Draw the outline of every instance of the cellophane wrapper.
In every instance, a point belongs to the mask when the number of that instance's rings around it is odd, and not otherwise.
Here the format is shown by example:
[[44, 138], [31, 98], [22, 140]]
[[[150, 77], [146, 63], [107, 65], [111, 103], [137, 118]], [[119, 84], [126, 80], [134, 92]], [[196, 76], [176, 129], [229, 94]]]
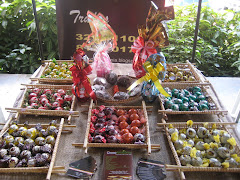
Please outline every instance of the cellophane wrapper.
[[138, 26], [138, 30], [139, 36], [135, 41], [131, 48], [132, 50], [135, 54], [133, 60], [133, 69], [137, 78], [140, 78], [145, 75], [146, 72], [144, 70], [142, 66], [150, 55], [153, 54], [157, 53], [156, 47], [157, 48], [161, 48], [165, 47], [169, 45], [168, 36], [168, 35], [163, 24], [165, 22], [163, 21], [174, 19], [174, 11], [173, 6], [165, 7], [161, 7], [157, 10], [152, 6], [151, 5], [148, 15], [146, 19], [146, 23], [147, 24]]
[[94, 51], [94, 55], [93, 59], [94, 61], [92, 65], [93, 69], [93, 73], [96, 73], [98, 77], [105, 77], [105, 75], [109, 73], [112, 69], [112, 63], [108, 53], [112, 52], [114, 48], [115, 48], [117, 44], [116, 39], [117, 41], [117, 37], [115, 33], [111, 27], [108, 23], [108, 21], [105, 16], [100, 13], [96, 14], [95, 14], [88, 10], [87, 14], [89, 22], [90, 27], [92, 32], [88, 37], [87, 41], [81, 46], [87, 49], [87, 50]]

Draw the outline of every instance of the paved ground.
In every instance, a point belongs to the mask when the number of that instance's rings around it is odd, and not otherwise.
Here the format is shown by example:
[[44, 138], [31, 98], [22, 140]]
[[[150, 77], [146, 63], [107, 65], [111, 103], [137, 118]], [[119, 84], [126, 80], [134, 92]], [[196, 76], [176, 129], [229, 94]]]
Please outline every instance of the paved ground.
[[207, 78], [213, 86], [218, 96], [222, 103], [229, 112], [231, 115], [231, 113], [237, 97], [240, 92], [240, 78], [219, 77], [207, 77]]

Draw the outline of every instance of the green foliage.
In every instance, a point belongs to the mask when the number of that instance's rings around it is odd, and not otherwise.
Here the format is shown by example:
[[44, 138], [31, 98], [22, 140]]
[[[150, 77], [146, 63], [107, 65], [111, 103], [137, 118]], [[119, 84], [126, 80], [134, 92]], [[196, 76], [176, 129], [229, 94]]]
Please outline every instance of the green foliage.
[[[0, 72], [9, 73], [32, 73], [40, 64], [40, 57], [35, 23], [33, 14], [32, 1], [30, 0], [6, 0], [0, 3], [0, 42], [1, 40], [0, 49]], [[58, 53], [57, 30], [56, 23], [56, 19], [55, 0], [36, 0], [37, 15], [38, 17], [43, 45], [44, 59], [59, 58]], [[25, 51], [21, 50], [25, 48]]]
[[[240, 76], [240, 61], [239, 57], [240, 49], [240, 12], [236, 12], [229, 10], [223, 13], [219, 13], [215, 12], [207, 6], [203, 6], [201, 12], [201, 18], [199, 28], [198, 40], [197, 44], [195, 60], [194, 60], [198, 68], [207, 76]], [[194, 34], [196, 21], [197, 7], [196, 5], [189, 5], [182, 7], [177, 7], [177, 10], [175, 10], [175, 20], [168, 23], [169, 32], [169, 36], [170, 46], [166, 48], [162, 49], [168, 61], [173, 63], [176, 62], [184, 62], [192, 59], [192, 54]]]
[[5, 56], [5, 59], [0, 59], [0, 63], [2, 68], [2, 71], [8, 73], [32, 73], [36, 70], [35, 69], [39, 67], [40, 63], [39, 61], [35, 61], [36, 57], [35, 55], [31, 53], [32, 48], [27, 46], [23, 44], [19, 44], [19, 48], [17, 49], [12, 50], [10, 53]]

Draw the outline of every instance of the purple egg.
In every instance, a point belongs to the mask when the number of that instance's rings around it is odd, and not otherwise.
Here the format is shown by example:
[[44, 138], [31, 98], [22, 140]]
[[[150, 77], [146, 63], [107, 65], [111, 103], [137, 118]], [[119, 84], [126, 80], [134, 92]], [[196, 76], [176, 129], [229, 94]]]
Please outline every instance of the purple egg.
[[135, 142], [140, 141], [144, 142], [145, 140], [145, 139], [144, 135], [140, 134], [141, 133], [136, 133], [134, 136], [134, 140]]
[[117, 143], [118, 141], [116, 137], [112, 135], [113, 136], [110, 136], [107, 138], [107, 142], [110, 143]]
[[97, 117], [101, 118], [105, 116], [105, 113], [103, 112], [99, 112], [97, 115]]
[[100, 135], [96, 135], [94, 138], [94, 142], [97, 143], [104, 143], [102, 142], [106, 139], [104, 137]]
[[109, 135], [112, 136], [110, 135], [115, 135], [119, 132], [116, 131], [118, 130], [112, 129], [110, 130], [109, 131]]
[[107, 132], [111, 130], [112, 129], [114, 129], [114, 125], [108, 125], [107, 124], [106, 129]]
[[103, 128], [104, 124], [102, 123], [96, 123], [95, 126], [96, 129], [99, 129]]
[[105, 123], [105, 119], [103, 118], [98, 118], [97, 121], [97, 123]]
[[109, 120], [108, 122], [107, 120], [107, 125], [115, 125], [116, 124], [115, 121], [111, 120]]
[[112, 115], [114, 112], [113, 108], [109, 107], [106, 107], [104, 111], [105, 113], [105, 115]]
[[96, 129], [94, 132], [95, 137], [97, 135], [103, 135], [103, 131], [102, 133], [101, 129]]

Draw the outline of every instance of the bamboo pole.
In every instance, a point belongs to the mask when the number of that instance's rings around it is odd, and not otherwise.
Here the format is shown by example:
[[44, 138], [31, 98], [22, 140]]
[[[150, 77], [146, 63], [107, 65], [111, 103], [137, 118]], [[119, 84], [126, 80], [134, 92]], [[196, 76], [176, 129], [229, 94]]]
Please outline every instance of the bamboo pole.
[[61, 118], [60, 127], [59, 125], [59, 130], [56, 140], [54, 148], [52, 155], [52, 158], [49, 168], [46, 179], [49, 180], [50, 180], [51, 174], [55, 163], [56, 157], [57, 152], [60, 139], [60, 138], [62, 131], [64, 122], [64, 118]]
[[148, 155], [152, 154], [151, 153], [151, 144], [150, 137], [149, 128], [149, 124], [148, 115], [147, 114], [145, 101], [142, 101], [142, 103], [144, 114], [146, 121], [146, 126], [147, 140], [147, 144], [148, 148], [147, 146]]
[[88, 114], [87, 126], [84, 140], [84, 145], [83, 146], [85, 149], [85, 153], [87, 153], [87, 151], [88, 147], [87, 149], [88, 143], [88, 136], [90, 128], [91, 117], [91, 113], [93, 106], [93, 100], [92, 98], [90, 104]]

